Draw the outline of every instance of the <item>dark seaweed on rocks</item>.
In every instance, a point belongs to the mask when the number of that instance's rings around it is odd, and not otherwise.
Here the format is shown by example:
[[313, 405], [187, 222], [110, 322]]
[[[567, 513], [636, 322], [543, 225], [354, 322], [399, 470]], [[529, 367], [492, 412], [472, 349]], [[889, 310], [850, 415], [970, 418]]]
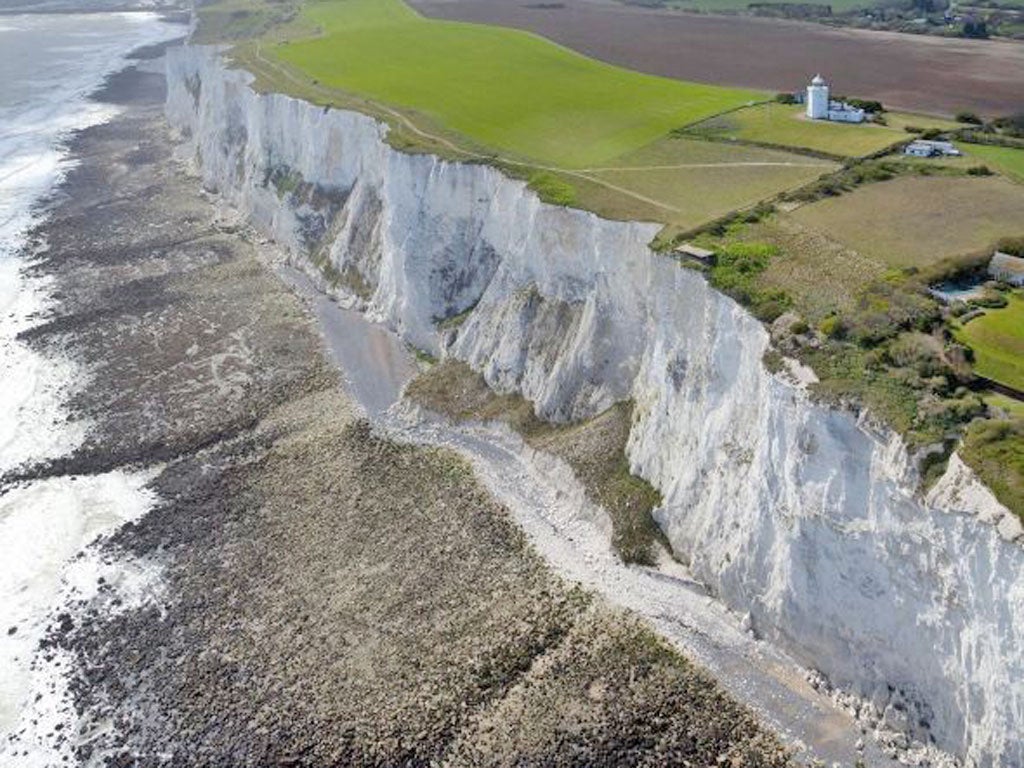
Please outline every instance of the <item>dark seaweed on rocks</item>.
[[24, 476], [104, 470], [120, 466], [155, 467], [156, 508], [100, 544], [108, 556], [140, 558], [161, 565], [165, 589], [158, 603], [116, 614], [102, 609], [117, 600], [104, 584], [96, 600], [59, 616], [46, 643], [67, 649], [77, 662], [70, 687], [81, 719], [76, 758], [116, 766], [668, 765], [782, 766], [788, 758], [775, 739], [707, 677], [634, 620], [552, 575], [504, 510], [480, 487], [466, 463], [446, 451], [398, 445], [379, 436], [357, 415], [322, 355], [320, 337], [302, 302], [278, 281], [253, 243], [218, 223], [216, 211], [172, 160], [155, 81], [138, 72], [110, 82], [133, 96], [126, 115], [78, 135], [73, 148], [82, 162], [69, 176], [50, 220], [38, 234], [51, 246], [37, 268], [51, 276], [63, 301], [46, 324], [25, 338], [44, 351], [62, 350], [89, 371], [72, 405], [94, 425], [83, 449], [62, 462], [28, 469]]

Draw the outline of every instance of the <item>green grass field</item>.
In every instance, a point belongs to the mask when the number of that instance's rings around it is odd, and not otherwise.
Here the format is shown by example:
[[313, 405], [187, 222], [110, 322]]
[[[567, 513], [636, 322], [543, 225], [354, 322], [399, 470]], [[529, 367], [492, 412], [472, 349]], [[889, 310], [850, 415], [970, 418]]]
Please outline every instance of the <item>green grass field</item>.
[[1020, 419], [1024, 418], [1024, 402], [1009, 397], [995, 392], [990, 392], [985, 394], [983, 399], [989, 407], [999, 409], [1012, 418]]
[[912, 176], [866, 185], [850, 193], [805, 205], [787, 215], [799, 224], [889, 267], [923, 267], [949, 257], [972, 252], [992, 245], [1001, 237], [1024, 233], [1024, 188], [998, 177], [940, 176]]
[[714, 118], [691, 128], [694, 132], [718, 139], [731, 139], [813, 150], [837, 156], [860, 157], [880, 151], [908, 137], [905, 131], [885, 126], [868, 124], [852, 125], [809, 120], [804, 117], [804, 107], [772, 103], [756, 105]]
[[319, 0], [304, 7], [301, 17], [321, 30], [321, 36], [275, 45], [271, 54], [325, 86], [419, 114], [481, 145], [511, 156], [563, 167], [580, 167], [599, 163], [650, 143], [672, 129], [764, 97], [763, 93], [689, 83], [635, 73], [584, 57], [534, 35], [511, 29], [424, 19], [398, 0]]
[[975, 351], [975, 368], [979, 374], [1009, 386], [1024, 390], [1024, 299], [1019, 295], [1012, 295], [1006, 308], [986, 310], [984, 315], [971, 321], [956, 332], [958, 337]]
[[1024, 183], [1024, 149], [1017, 149], [1008, 147], [968, 144], [961, 145], [968, 155], [986, 164], [995, 170], [1020, 183]]
[[[838, 168], [835, 163], [779, 151], [681, 138], [666, 138], [587, 170], [585, 179], [569, 175], [564, 180], [578, 189], [577, 202], [605, 217], [614, 219], [659, 221], [668, 225], [667, 234], [689, 229], [735, 210], [751, 206], [782, 191], [802, 185]], [[657, 200], [662, 206], [652, 205], [644, 199]], [[622, 194], [619, 190], [627, 190], [631, 195]]]

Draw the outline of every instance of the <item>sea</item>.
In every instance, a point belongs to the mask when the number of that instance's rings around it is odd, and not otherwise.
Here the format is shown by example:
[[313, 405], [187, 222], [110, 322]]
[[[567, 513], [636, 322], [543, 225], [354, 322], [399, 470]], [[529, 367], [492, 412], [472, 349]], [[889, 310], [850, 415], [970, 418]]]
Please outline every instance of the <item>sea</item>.
[[[146, 12], [118, 13], [0, 15], [0, 477], [27, 466], [70, 453], [83, 441], [90, 424], [72, 419], [65, 403], [87, 374], [71, 359], [59, 353], [40, 354], [18, 339], [20, 333], [44, 321], [57, 307], [48, 281], [26, 270], [46, 247], [45, 241], [29, 240], [29, 232], [47, 216], [46, 201], [72, 165], [66, 144], [73, 131], [113, 119], [118, 109], [89, 100], [107, 75], [126, 67], [126, 56], [137, 48], [182, 36], [184, 28]], [[107, 567], [88, 544], [147, 511], [154, 502], [146, 474], [118, 471], [92, 476], [64, 476], [0, 486], [0, 766], [56, 766], [69, 757], [67, 740], [56, 746], [49, 735], [72, 712], [63, 678], [67, 660], [39, 653], [39, 644], [60, 606], [73, 595], [87, 594]]]

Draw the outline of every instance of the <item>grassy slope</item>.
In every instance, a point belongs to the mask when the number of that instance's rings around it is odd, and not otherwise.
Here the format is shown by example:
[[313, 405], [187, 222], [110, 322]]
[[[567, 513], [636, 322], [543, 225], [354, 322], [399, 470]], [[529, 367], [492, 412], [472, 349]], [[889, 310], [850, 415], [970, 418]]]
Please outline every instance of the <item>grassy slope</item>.
[[782, 191], [803, 185], [840, 167], [835, 163], [774, 150], [674, 137], [666, 137], [589, 169], [587, 176], [659, 201], [664, 207], [655, 206], [635, 197], [624, 196], [609, 187], [589, 183], [577, 177], [565, 177], [577, 190], [577, 203], [607, 218], [627, 220], [647, 220], [665, 223], [671, 231], [691, 228], [735, 210], [753, 205]]
[[851, 193], [803, 206], [789, 215], [800, 224], [856, 250], [864, 256], [893, 267], [926, 266], [942, 259], [989, 246], [1001, 237], [1016, 234], [1024, 225], [1024, 190], [1001, 178], [935, 176], [931, 177], [906, 177], [865, 186]]
[[423, 114], [481, 144], [521, 157], [562, 166], [580, 166], [598, 163], [655, 140], [670, 130], [765, 96], [756, 92], [702, 85], [649, 76], [597, 62], [535, 36], [517, 30], [423, 19], [398, 0], [321, 0], [305, 7], [303, 16], [323, 30], [322, 37], [276, 46], [273, 54], [326, 85]]
[[984, 315], [969, 322], [956, 334], [974, 350], [976, 359], [975, 368], [981, 375], [1019, 389], [1024, 389], [1024, 299], [1019, 295], [1012, 295], [1006, 308], [986, 310]]
[[908, 137], [907, 133], [889, 127], [869, 124], [853, 125], [808, 120], [804, 116], [804, 107], [770, 103], [766, 103], [739, 110], [713, 119], [694, 127], [694, 131], [719, 139], [733, 139], [798, 148], [803, 148], [838, 156], [859, 157], [877, 152]]
[[978, 421], [971, 425], [960, 450], [961, 456], [978, 474], [983, 481], [993, 492], [1000, 502], [1024, 518], [1024, 421], [1018, 419], [1013, 421]]
[[1024, 149], [1014, 149], [1016, 148], [972, 144], [965, 147], [969, 155], [987, 164], [1017, 182], [1024, 183]]
[[736, 233], [736, 238], [746, 242], [761, 242], [774, 245], [779, 251], [759, 281], [766, 288], [783, 290], [792, 297], [801, 314], [808, 320], [816, 324], [831, 312], [845, 313], [851, 309], [858, 290], [884, 275], [885, 265], [837, 242], [809, 228], [801, 226], [787, 215], [781, 214], [763, 220]]

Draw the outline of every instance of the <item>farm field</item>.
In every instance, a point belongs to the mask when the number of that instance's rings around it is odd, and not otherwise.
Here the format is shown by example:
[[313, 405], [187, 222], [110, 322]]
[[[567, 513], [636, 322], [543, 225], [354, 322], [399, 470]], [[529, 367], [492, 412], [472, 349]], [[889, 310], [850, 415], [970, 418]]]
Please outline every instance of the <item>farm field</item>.
[[[745, 11], [755, 0], [664, 0], [657, 5], [668, 9], [686, 11], [700, 11], [708, 13]], [[830, 6], [835, 14], [864, 7], [874, 6], [880, 4], [871, 0], [838, 0], [832, 2], [820, 1], [813, 4]]]
[[323, 30], [321, 36], [275, 45], [270, 54], [322, 85], [422, 115], [482, 146], [516, 157], [563, 167], [578, 167], [601, 162], [654, 141], [671, 129], [764, 97], [764, 93], [688, 83], [636, 73], [590, 59], [532, 35], [513, 30], [424, 19], [399, 0], [336, 0], [305, 5], [301, 17]]
[[972, 157], [987, 164], [993, 169], [1020, 183], [1024, 183], [1024, 149], [972, 144], [965, 144], [961, 147]]
[[[577, 203], [608, 218], [658, 221], [667, 224], [667, 234], [690, 228], [733, 211], [753, 205], [782, 191], [803, 185], [839, 167], [835, 163], [779, 151], [681, 138], [667, 138], [587, 170], [584, 178], [569, 175], [563, 179], [577, 190]], [[661, 205], [645, 202], [644, 198], [658, 201]], [[620, 194], [619, 189], [629, 191], [633, 196]]]
[[847, 95], [880, 100], [892, 109], [951, 116], [963, 108], [988, 116], [1010, 114], [1024, 103], [1024, 46], [988, 41], [918, 37], [913, 35], [826, 27], [773, 19], [713, 16], [628, 6], [590, 0], [560, 0], [556, 2], [507, 2], [503, 0], [409, 0], [417, 9], [431, 17], [500, 25], [528, 30], [589, 56], [640, 71], [694, 81], [786, 92], [802, 87], [816, 71], [836, 80], [837, 91]]
[[[810, 120], [804, 116], [804, 107], [770, 102], [752, 106], [712, 118], [689, 128], [689, 132], [719, 139], [747, 141], [797, 148], [802, 148], [844, 157], [857, 157], [873, 154], [910, 137], [907, 133], [894, 127], [871, 124], [852, 125]], [[930, 121], [925, 118], [919, 121], [930, 128]]]
[[1000, 309], [986, 309], [984, 315], [969, 322], [957, 331], [957, 337], [970, 346], [975, 352], [975, 369], [980, 375], [1024, 391], [1024, 298], [1019, 294], [1011, 295], [1007, 307]]
[[988, 247], [1001, 237], [1019, 234], [1024, 230], [1024, 188], [999, 177], [935, 176], [931, 177], [902, 177], [894, 180], [866, 185], [850, 193], [805, 205], [788, 214], [796, 222], [890, 267], [921, 267], [943, 259]]

